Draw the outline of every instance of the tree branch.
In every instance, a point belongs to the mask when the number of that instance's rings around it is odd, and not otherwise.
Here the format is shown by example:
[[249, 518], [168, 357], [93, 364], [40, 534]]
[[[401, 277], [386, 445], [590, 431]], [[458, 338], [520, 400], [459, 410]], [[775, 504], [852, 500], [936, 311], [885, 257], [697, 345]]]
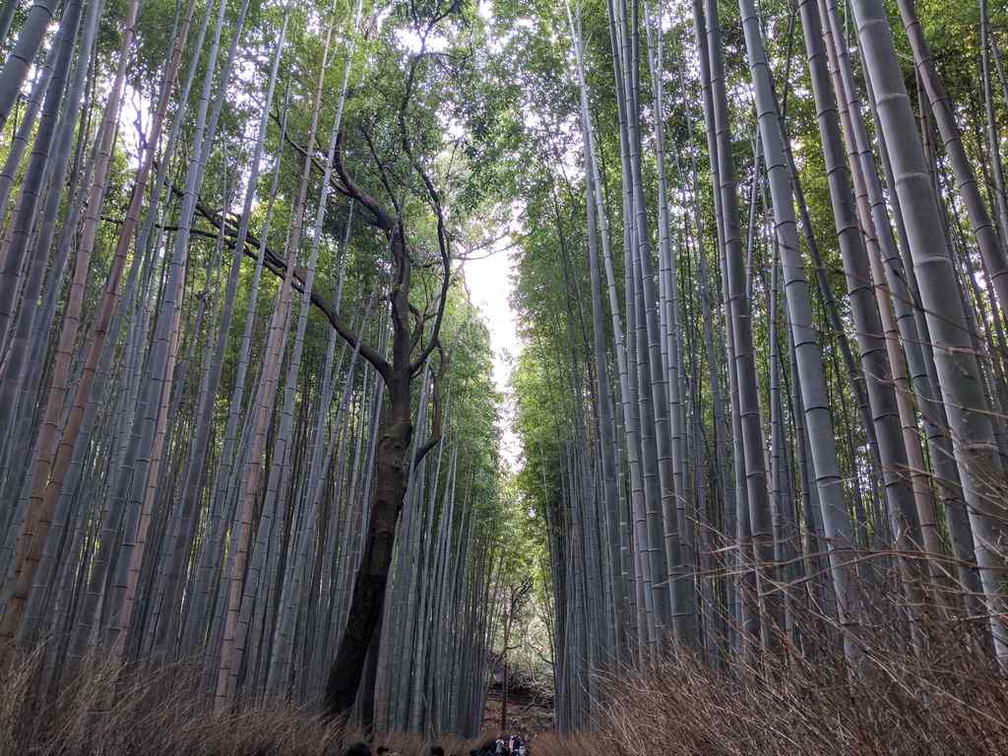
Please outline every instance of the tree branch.
[[447, 299], [451, 276], [451, 248], [439, 195], [423, 166], [413, 153], [405, 118], [408, 105], [415, 82], [417, 66], [424, 53], [422, 51], [412, 59], [403, 100], [398, 113], [403, 148], [412, 165], [421, 178], [428, 195], [428, 203], [434, 212], [437, 220], [437, 236], [442, 265], [442, 282], [434, 324], [432, 330], [430, 342], [422, 350], [411, 366], [411, 370], [415, 371], [423, 365], [435, 348], [439, 348], [439, 336]]
[[[310, 158], [312, 163], [312, 168], [320, 174], [324, 174], [324, 166], [320, 160], [314, 155], [310, 155], [306, 149], [293, 140], [293, 139], [284, 129], [283, 134], [286, 143], [304, 158]], [[352, 193], [348, 191], [347, 187], [341, 184], [334, 177], [330, 179], [330, 188], [342, 195], [352, 199], [356, 199]], [[364, 218], [369, 225], [379, 227], [379, 222], [375, 219]], [[271, 113], [271, 117], [278, 123], [280, 123], [280, 117], [275, 113]], [[371, 212], [371, 208], [364, 204], [365, 209]]]
[[[313, 287], [310, 299], [312, 304], [320, 310], [340, 336], [352, 346], [356, 346], [360, 340], [360, 353], [382, 376], [387, 383], [391, 372], [391, 367], [377, 349], [361, 340], [359, 335], [343, 319], [333, 303]], [[258, 259], [258, 249], [263, 246], [263, 264], [275, 275], [281, 278], [286, 274], [287, 262], [261, 243], [250, 231], [246, 237], [245, 247], [242, 251], [244, 255], [253, 259]], [[234, 222], [223, 218], [197, 199], [195, 208], [197, 212], [215, 228], [220, 229], [223, 225], [226, 236], [232, 249], [238, 232], [234, 226]], [[302, 291], [307, 272], [296, 265], [292, 275]], [[172, 192], [181, 197], [183, 191], [172, 183]]]
[[439, 353], [441, 357], [441, 363], [437, 371], [432, 368], [433, 384], [431, 394], [434, 405], [434, 415], [431, 427], [431, 433], [429, 439], [417, 452], [416, 459], [416, 465], [440, 442], [442, 437], [443, 409], [441, 398], [441, 383], [443, 374], [448, 370], [448, 359], [443, 350], [439, 349]]
[[337, 137], [336, 149], [334, 153], [334, 167], [339, 178], [343, 185], [342, 192], [364, 206], [374, 217], [373, 225], [389, 234], [394, 233], [396, 226], [396, 220], [385, 211], [378, 202], [354, 182], [347, 173], [343, 162], [342, 149], [343, 134], [341, 130]]

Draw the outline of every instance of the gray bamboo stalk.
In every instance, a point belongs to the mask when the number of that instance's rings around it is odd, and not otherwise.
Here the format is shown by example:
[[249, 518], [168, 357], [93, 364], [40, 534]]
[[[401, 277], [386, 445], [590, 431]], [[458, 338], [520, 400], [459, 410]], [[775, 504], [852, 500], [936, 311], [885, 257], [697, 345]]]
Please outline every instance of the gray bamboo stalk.
[[[93, 41], [102, 2], [91, 3], [84, 23], [75, 72], [69, 85], [58, 133], [54, 135], [55, 143], [48, 193], [40, 217], [40, 227], [33, 243], [34, 248], [28, 277], [22, 296], [22, 305], [14, 322], [10, 347], [0, 371], [0, 438], [7, 436], [17, 415], [17, 400], [25, 383], [31, 344], [37, 312], [41, 309], [41, 304], [36, 304], [41, 293], [48, 255], [55, 231], [67, 171], [86, 73], [88, 69]], [[40, 137], [47, 125], [44, 113], [38, 129]], [[17, 234], [7, 248], [8, 254], [16, 247]], [[66, 57], [69, 65], [70, 48], [60, 54]], [[61, 72], [57, 71], [53, 84], [58, 85]], [[40, 150], [37, 137], [33, 153]], [[50, 284], [58, 287], [59, 281]]]
[[[772, 526], [769, 516], [769, 500], [766, 482], [766, 464], [759, 408], [750, 308], [745, 286], [745, 262], [742, 255], [736, 189], [728, 117], [721, 32], [715, 2], [707, 0], [707, 42], [715, 134], [724, 251], [722, 256], [725, 276], [730, 325], [729, 331], [738, 406], [734, 416], [738, 418], [738, 431], [741, 436], [743, 468], [737, 463], [736, 473], [744, 471], [746, 486], [745, 500], [739, 497], [739, 547], [743, 561], [748, 557], [749, 541], [760, 539], [759, 551], [753, 550], [753, 557], [757, 563], [772, 559]], [[752, 600], [743, 596], [743, 625], [753, 620], [747, 617], [746, 602]], [[755, 512], [760, 513], [762, 529], [752, 520]], [[768, 577], [764, 569], [764, 580]]]
[[51, 374], [50, 384], [37, 441], [27, 517], [21, 528], [15, 559], [17, 573], [13, 595], [7, 604], [0, 625], [0, 641], [12, 639], [17, 631], [38, 560], [46, 537], [51, 511], [61, 478], [58, 465], [64, 460], [56, 453], [57, 468], [50, 482], [49, 477], [54, 460], [53, 449], [59, 437], [63, 407], [69, 386], [70, 361], [74, 350], [82, 311], [85, 285], [99, 219], [101, 201], [107, 181], [112, 144], [129, 53], [134, 39], [138, 2], [134, 0], [129, 6], [116, 74], [107, 102], [99, 140], [100, 144], [88, 197], [87, 210], [77, 252], [74, 277], [70, 288]]
[[[360, 14], [360, 3], [355, 17], [348, 47], [341, 91], [337, 104], [321, 180], [321, 193], [317, 208], [307, 269], [302, 281], [302, 295], [296, 336], [285, 382], [285, 394], [280, 427], [271, 457], [272, 463], [267, 488], [266, 506], [268, 511], [273, 500], [278, 500], [279, 491], [287, 491], [290, 466], [285, 464], [293, 418], [294, 404], [311, 296], [330, 189], [333, 163], [342, 121], [342, 113], [351, 71], [353, 53]], [[300, 576], [307, 565], [295, 567], [295, 573]], [[355, 354], [359, 353], [359, 343]], [[286, 608], [281, 604], [281, 612]]]
[[987, 0], [980, 0], [981, 42], [981, 69], [983, 80], [983, 90], [988, 148], [991, 163], [989, 171], [993, 174], [995, 198], [994, 203], [1002, 245], [1008, 244], [1008, 194], [1005, 187], [1005, 177], [1000, 146], [1000, 130], [995, 115], [994, 101], [991, 78], [991, 47], [997, 59], [996, 47], [990, 25]]
[[952, 108], [952, 102], [937, 71], [932, 54], [917, 16], [914, 0], [899, 0], [898, 5], [913, 53], [917, 72], [923, 84], [939, 132], [955, 176], [958, 192], [966, 208], [980, 252], [988, 271], [1002, 311], [1008, 304], [1008, 258], [1005, 251], [1005, 242], [999, 239], [985, 202], [982, 197], [974, 169], [966, 154]]
[[693, 570], [694, 560], [690, 535], [693, 524], [693, 503], [688, 495], [685, 471], [685, 418], [683, 396], [685, 390], [680, 338], [681, 324], [679, 315], [678, 272], [672, 246], [669, 190], [666, 175], [666, 160], [664, 122], [664, 91], [662, 81], [663, 44], [662, 17], [660, 13], [657, 20], [656, 49], [647, 49], [654, 94], [654, 110], [660, 116], [655, 119], [656, 164], [658, 175], [658, 254], [660, 266], [664, 268], [665, 294], [659, 297], [658, 305], [667, 323], [660, 342], [666, 345], [669, 358], [662, 367], [668, 386], [666, 400], [669, 423], [673, 494], [675, 499], [675, 510], [666, 515], [665, 549], [669, 565], [674, 625], [678, 642], [686, 646], [699, 646]]
[[[646, 336], [638, 322], [638, 303], [634, 258], [635, 238], [634, 223], [623, 220], [624, 290], [626, 334], [625, 349], [628, 380], [628, 400], [633, 417], [634, 437], [636, 444], [634, 450], [640, 471], [640, 510], [634, 513], [634, 529], [638, 539], [636, 546], [639, 560], [637, 571], [641, 594], [638, 598], [638, 611], [644, 611], [638, 622], [647, 622], [647, 646], [640, 647], [638, 660], [642, 665], [649, 654], [653, 654], [657, 643], [660, 608], [655, 605], [655, 582], [661, 582], [653, 564], [652, 533], [660, 524], [655, 476], [656, 456], [653, 434], [652, 412], [641, 406], [640, 383], [639, 339]], [[623, 219], [633, 217], [633, 199], [625, 97], [617, 97], [617, 106], [621, 125], [619, 130]], [[562, 621], [563, 632], [558, 634], [564, 645], [564, 671], [570, 666], [571, 641], [569, 637], [569, 610], [565, 608]], [[621, 26], [611, 19], [610, 26], [615, 62], [622, 71], [624, 51], [619, 38]], [[625, 91], [621, 73], [617, 81], [620, 93]], [[566, 693], [566, 706], [570, 707], [570, 694]], [[562, 597], [567, 600], [569, 588], [565, 588]], [[562, 563], [557, 569], [564, 569]]]
[[17, 0], [5, 0], [0, 11], [0, 42], [6, 41], [12, 24], [15, 12], [19, 4]]
[[[905, 269], [893, 236], [887, 208], [860, 108], [860, 99], [855, 91], [849, 58], [845, 47], [836, 43], [840, 36], [840, 20], [835, 2], [824, 0], [819, 4], [827, 50], [833, 70], [835, 90], [840, 94], [841, 115], [848, 146], [848, 160], [855, 183], [861, 220], [873, 266], [882, 265], [884, 276], [877, 277], [876, 286], [884, 282], [891, 293], [898, 328], [906, 355], [913, 392], [917, 396], [938, 489], [947, 518], [960, 581], [970, 595], [979, 595], [981, 589], [977, 572], [969, 566], [975, 561], [970, 528], [962, 496], [959, 471], [947, 433], [948, 424], [944, 407], [937, 397], [933, 361], [912, 270]], [[897, 202], [893, 208], [902, 243], [905, 247], [901, 210]], [[879, 141], [883, 167], [890, 173], [888, 156], [884, 142]], [[898, 360], [890, 360], [895, 367]]]
[[258, 295], [279, 181], [289, 102], [289, 98], [285, 98], [280, 121], [280, 146], [274, 167], [270, 190], [248, 301], [243, 334], [238, 353], [238, 363], [229, 404], [229, 411], [214, 481], [211, 488], [212, 494], [207, 520], [207, 526], [198, 556], [191, 588], [192, 598], [188, 601], [186, 626], [183, 636], [184, 645], [188, 652], [193, 653], [202, 645], [206, 632], [206, 615], [214, 566], [220, 562], [227, 512], [225, 508], [230, 498], [232, 471], [240, 466], [240, 459], [236, 459], [235, 446], [251, 352], [252, 332], [258, 307]]
[[[927, 544], [913, 542], [921, 527], [919, 515], [931, 512], [930, 493], [926, 486], [914, 486], [911, 478], [897, 398], [881, 320], [874, 296], [866, 249], [858, 223], [853, 192], [842, 145], [836, 100], [830, 87], [819, 15], [811, 0], [802, 0], [800, 7], [819, 125], [830, 189], [830, 196], [860, 353], [879, 451], [892, 531], [898, 548], [906, 554], [925, 546], [933, 553], [940, 553], [940, 544], [931, 516]], [[911, 602], [918, 599], [914, 564], [901, 560], [908, 597]]]
[[619, 395], [626, 441], [627, 464], [630, 474], [630, 494], [634, 525], [632, 529], [636, 578], [634, 582], [637, 610], [637, 645], [640, 652], [649, 646], [654, 626], [650, 566], [644, 555], [647, 549], [643, 479], [640, 460], [640, 421], [629, 373], [629, 360], [620, 312], [614, 269], [608, 215], [602, 196], [602, 183], [595, 150], [587, 99], [587, 87], [584, 77], [583, 53], [579, 42], [576, 48], [581, 96], [581, 112], [582, 126], [588, 146], [587, 153], [590, 163], [593, 185], [598, 188], [594, 195], [600, 233], [620, 391]]
[[[672, 592], [669, 583], [671, 566], [680, 563], [671, 436], [668, 405], [667, 380], [662, 363], [657, 298], [651, 264], [652, 251], [644, 196], [635, 66], [637, 59], [633, 53], [638, 29], [627, 27], [624, 0], [617, 0], [625, 62], [635, 64], [622, 68], [622, 76], [617, 76], [617, 99], [622, 98], [630, 174], [627, 178], [631, 191], [630, 202], [634, 240], [630, 254], [635, 293], [631, 301], [637, 310], [637, 380], [641, 419], [645, 488], [648, 506], [648, 546], [651, 565], [652, 586], [663, 588], [654, 595], [655, 624], [687, 616], [686, 612], [672, 605]], [[676, 533], [670, 542], [675, 554], [670, 566], [665, 549], [665, 530], [676, 526]], [[655, 636], [652, 647], [657, 650]], [[630, 217], [623, 220], [630, 225]]]
[[[234, 658], [235, 629], [239, 615], [246, 561], [248, 557], [253, 505], [258, 492], [258, 483], [262, 469], [261, 455], [266, 441], [266, 428], [271, 401], [276, 389], [281, 363], [281, 342], [287, 329], [288, 305], [292, 289], [293, 275], [300, 246], [308, 187], [313, 162], [310, 154], [304, 162], [299, 191], [287, 245], [288, 261], [270, 332], [264, 379], [256, 398], [249, 449], [245, 456], [244, 491], [237, 513], [237, 550], [224, 581], [227, 585], [227, 603], [224, 624], [215, 706], [219, 711], [230, 703], [233, 692], [229, 682], [238, 672], [238, 660]], [[311, 121], [306, 144], [313, 145], [318, 124], [323, 83], [329, 55], [334, 23], [330, 22], [327, 29], [325, 46], [313, 103]], [[310, 292], [309, 282], [305, 288]]]
[[[181, 206], [170, 260], [166, 260], [167, 272], [145, 370], [137, 418], [133, 431], [136, 441], [130, 443], [115, 496], [128, 497], [122, 543], [111, 579], [105, 611], [107, 615], [104, 643], [114, 658], [121, 654], [130, 624], [139, 574], [146, 547], [146, 536], [161, 463], [168, 398], [171, 394], [177, 347], [172, 344], [177, 339], [192, 225], [196, 201], [206, 167], [206, 152], [203, 148], [204, 141], [212, 143], [215, 135], [208, 129], [207, 114], [224, 18], [225, 2], [221, 0], [210, 48], [194, 126], [193, 157], [188, 166]], [[132, 468], [131, 480], [125, 473]]]
[[[585, 163], [586, 205], [590, 279], [592, 302], [593, 339], [599, 422], [600, 453], [604, 486], [605, 508], [611, 518], [610, 560], [613, 570], [610, 577], [614, 592], [614, 631], [618, 640], [624, 637], [625, 588], [622, 579], [615, 571], [619, 561], [619, 522], [617, 518], [620, 506], [615, 470], [615, 454], [617, 450], [613, 427], [608, 420], [612, 412], [604, 330], [604, 318], [599, 270], [598, 214], [596, 196], [601, 190], [595, 183], [595, 165], [590, 134], [590, 121], [588, 117], [586, 92], [582, 89], [581, 101], [582, 115], [582, 138]], [[567, 11], [575, 46], [579, 83], [584, 87], [580, 29], [575, 27], [568, 2]], [[620, 646], [617, 642], [615, 661], [619, 660]], [[603, 234], [608, 235], [607, 220]]]
[[[54, 44], [33, 83], [22, 117], [8, 151], [0, 176], [0, 217], [6, 217], [8, 204], [17, 177], [17, 173], [25, 152], [34, 133], [35, 124], [49, 85], [62, 44]], [[6, 232], [0, 259], [6, 266]], [[55, 42], [61, 41], [59, 36]]]
[[[266, 680], [267, 693], [282, 694], [288, 681], [292, 657], [297, 603], [302, 597], [301, 587], [304, 573], [308, 565], [309, 547], [314, 544], [314, 536], [322, 492], [323, 477], [309, 484], [307, 495], [304, 502], [303, 525], [296, 534], [289, 539], [287, 549], [286, 568], [279, 581], [280, 586], [277, 599], [278, 615], [271, 636], [271, 652]], [[337, 407], [334, 423], [338, 429], [347, 414], [352, 396], [355, 370], [360, 352], [360, 337], [351, 355], [345, 384]], [[360, 329], [361, 333], [367, 321], [375, 296], [373, 291], [361, 316]], [[323, 475], [328, 471], [328, 462], [323, 467]], [[321, 406], [324, 411], [328, 403]]]
[[[166, 602], [172, 618], [177, 616], [174, 610], [182, 562], [188, 555], [195, 525], [194, 512], [203, 481], [214, 406], [223, 366], [223, 360], [232, 319], [239, 275], [248, 233], [249, 216], [256, 193], [268, 121], [290, 11], [286, 11], [274, 51], [262, 115], [250, 166], [242, 212], [234, 242], [234, 253], [226, 287], [213, 355], [206, 377], [201, 403], [197, 410], [196, 424], [181, 489], [181, 498], [177, 505], [180, 519], [178, 527], [182, 536], [181, 544], [174, 546], [175, 537], [168, 540], [169, 570], [163, 582], [159, 583], [159, 596], [154, 599], [158, 610], [163, 612], [162, 605]], [[219, 106], [228, 87], [228, 81], [249, 2], [244, 0], [232, 43], [220, 77], [220, 89], [211, 128], [216, 124]], [[213, 140], [207, 140], [203, 149], [208, 150]], [[171, 623], [161, 624], [167, 630]]]
[[53, 20], [57, 4], [56, 0], [36, 0], [29, 11], [25, 22], [19, 34], [17, 43], [0, 70], [0, 127], [5, 125], [35, 58], [44, 40], [45, 32]]
[[[892, 380], [910, 480], [925, 548], [931, 554], [940, 554], [942, 550], [936, 527], [933, 500], [917, 433], [915, 416], [906, 373], [906, 360], [901, 349], [872, 217], [868, 207], [863, 172], [856, 158], [849, 160], [851, 178], [855, 187], [856, 207], [850, 201], [852, 188], [843, 165], [839, 126], [843, 125], [849, 144], [854, 145], [848, 105], [842, 96], [839, 110], [829, 84], [823, 55], [828, 51], [822, 40], [823, 27], [818, 14], [804, 1], [801, 8], [815, 93], [820, 105], [820, 131], [831, 179], [837, 186], [838, 200], [833, 201], [838, 233], [847, 236], [847, 253], [853, 265], [847, 264], [849, 286], [860, 281], [870, 285], [869, 272], [859, 260], [867, 254], [879, 315], [878, 323], [869, 310], [869, 318], [857, 325], [859, 340], [874, 340], [880, 337], [884, 340]], [[882, 380], [887, 377], [867, 362], [862, 348], [863, 367], [873, 405], [877, 406]], [[887, 460], [888, 432], [882, 427], [876, 427], [882, 462], [887, 475], [898, 473]], [[889, 503], [901, 520], [906, 518], [904, 494]], [[834, 76], [834, 86], [843, 94], [843, 82]], [[857, 225], [858, 220], [865, 231], [863, 244]], [[901, 534], [904, 530], [894, 522], [894, 533]], [[829, 50], [829, 58], [835, 62], [834, 50]], [[861, 309], [868, 308], [868, 303], [862, 303]]]
[[934, 343], [934, 353], [941, 391], [952, 432], [954, 451], [959, 465], [982, 582], [989, 607], [997, 657], [1002, 666], [1008, 665], [1008, 638], [1001, 620], [999, 579], [1004, 563], [999, 553], [1001, 506], [992, 488], [1001, 478], [1001, 469], [979, 368], [973, 349], [961, 301], [947, 295], [947, 284], [955, 276], [947, 247], [935, 241], [943, 238], [938, 208], [894, 47], [890, 28], [884, 8], [878, 0], [855, 0], [853, 6], [867, 74], [876, 98], [881, 130], [885, 136], [894, 173], [896, 194], [901, 209], [930, 335]]
[[779, 244], [789, 316], [804, 404], [805, 418], [811, 444], [811, 452], [819, 499], [830, 542], [830, 555], [844, 636], [845, 655], [853, 667], [860, 664], [860, 648], [857, 641], [858, 607], [847, 569], [841, 562], [849, 556], [850, 534], [836, 449], [834, 426], [831, 417], [821, 354], [816, 342], [806, 279], [800, 253], [789, 172], [783, 140], [781, 121], [757, 14], [753, 0], [740, 0], [739, 5], [742, 18], [758, 116], [759, 133], [765, 157], [772, 198], [775, 232]]
[[[712, 317], [705, 317], [705, 336], [715, 422], [715, 439], [721, 429], [721, 443], [717, 444], [722, 465], [721, 476], [725, 545], [736, 540], [736, 547], [725, 563], [737, 562], [745, 565], [745, 549], [748, 539], [735, 539], [735, 533], [741, 528], [748, 530], [747, 517], [744, 522], [736, 514], [748, 511], [745, 483], [744, 455], [741, 451], [741, 425], [738, 411], [737, 374], [732, 345], [734, 341], [727, 285], [722, 292], [725, 302], [724, 326], [726, 338], [718, 352], [719, 360], [715, 359]], [[721, 197], [721, 184], [710, 53], [707, 27], [702, 0], [693, 0], [692, 5], [694, 35], [697, 48], [703, 111], [714, 213], [715, 249], [719, 269], [723, 270], [725, 255], [724, 216]], [[694, 223], [696, 227], [699, 263], [698, 267], [701, 292], [708, 313], [713, 311], [716, 300], [710, 293], [706, 253], [704, 247], [704, 228], [700, 218], [699, 188], [696, 180], [697, 172], [694, 156], [693, 163]], [[727, 616], [740, 621], [748, 634], [749, 622], [740, 615], [748, 613], [750, 591], [737, 589], [748, 582], [748, 566], [733, 571], [736, 577], [727, 583]], [[725, 418], [723, 403], [720, 398], [719, 361], [727, 366], [730, 421]], [[732, 647], [733, 623], [728, 622], [728, 646]], [[732, 454], [727, 443], [727, 437], [732, 437]], [[716, 39], [720, 45], [719, 30]]]
[[[41, 335], [49, 332], [55, 315], [61, 287], [49, 286], [47, 290], [32, 345], [30, 360], [33, 367], [21, 394], [22, 410], [27, 416], [29, 406], [34, 413], [41, 378], [43, 351], [47, 345]], [[82, 172], [75, 170], [68, 192], [72, 198], [62, 228], [52, 272], [53, 280], [61, 280], [68, 260], [72, 241], [83, 206], [84, 197], [89, 185], [93, 161], [87, 161]], [[43, 555], [41, 570], [29, 599], [37, 604], [35, 609], [28, 607], [29, 614], [37, 614], [39, 607], [50, 604], [42, 592], [48, 589], [54, 565], [54, 544], [62, 540], [61, 531], [67, 520], [68, 508], [61, 497]], [[31, 442], [25, 439], [25, 454], [19, 454], [15, 459], [24, 460], [30, 452]], [[20, 421], [20, 426], [27, 431], [30, 421], [26, 418]], [[35, 621], [26, 621], [27, 626], [33, 630], [37, 627]], [[34, 473], [29, 468], [25, 473], [25, 480]], [[93, 419], [93, 412], [91, 419], [85, 421], [89, 426]], [[97, 153], [97, 149], [91, 149], [92, 156]], [[83, 147], [83, 138], [79, 142], [79, 148]]]
[[[48, 256], [48, 245], [29, 258], [29, 247], [44, 180], [51, 164], [51, 152], [57, 133], [60, 110], [71, 65], [82, 9], [81, 0], [74, 0], [67, 4], [57, 41], [59, 46], [50, 84], [47, 88], [32, 149], [26, 170], [21, 182], [10, 230], [10, 238], [3, 257], [3, 267], [0, 271], [0, 346], [7, 345], [18, 314], [18, 292], [28, 264], [34, 269], [35, 275], [28, 274], [36, 290], [41, 284], [41, 271]], [[23, 352], [13, 354], [13, 361], [8, 349], [7, 364], [11, 366], [2, 375], [4, 387], [16, 392], [18, 374], [23, 364]], [[3, 395], [3, 403], [0, 412], [0, 435], [7, 436], [13, 411], [13, 395]]]

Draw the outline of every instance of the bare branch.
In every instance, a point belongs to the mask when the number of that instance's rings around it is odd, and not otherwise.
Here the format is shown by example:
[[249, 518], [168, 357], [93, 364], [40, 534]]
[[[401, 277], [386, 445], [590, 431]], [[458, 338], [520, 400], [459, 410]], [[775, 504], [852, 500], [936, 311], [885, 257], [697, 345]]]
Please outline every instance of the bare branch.
[[[360, 353], [388, 382], [391, 372], [391, 366], [374, 347], [364, 342], [360, 337], [341, 316], [334, 304], [313, 287], [311, 295], [311, 303], [321, 311], [339, 335], [353, 347], [360, 341]], [[196, 211], [215, 228], [219, 229], [224, 226], [225, 236], [229, 241], [229, 245], [233, 248], [237, 231], [234, 227], [235, 221], [223, 219], [198, 199], [196, 205]], [[287, 262], [265, 245], [264, 249], [263, 264], [275, 275], [282, 278], [287, 271]], [[243, 255], [258, 260], [258, 251], [262, 243], [251, 233], [247, 233]], [[295, 266], [292, 274], [302, 292], [307, 273], [302, 268]], [[182, 190], [172, 184], [172, 192], [181, 196]]]
[[443, 405], [441, 399], [441, 383], [443, 375], [447, 372], [449, 360], [444, 351], [439, 348], [440, 360], [440, 365], [438, 369], [432, 369], [433, 384], [431, 394], [434, 405], [434, 413], [429, 440], [418, 450], [416, 457], [417, 464], [441, 441], [442, 435], [443, 413]]
[[438, 304], [430, 341], [413, 362], [411, 368], [414, 372], [424, 364], [434, 349], [439, 347], [439, 336], [451, 280], [451, 248], [439, 195], [429, 176], [413, 152], [406, 123], [406, 112], [415, 82], [417, 67], [424, 53], [422, 49], [420, 53], [412, 58], [403, 100], [398, 113], [403, 148], [413, 167], [420, 176], [428, 195], [428, 203], [435, 214], [437, 221], [437, 235], [442, 267], [442, 284], [438, 299]]
[[390, 234], [395, 231], [397, 224], [395, 219], [386, 212], [374, 198], [355, 183], [347, 173], [343, 161], [342, 149], [343, 131], [338, 134], [336, 149], [334, 155], [334, 167], [338, 176], [343, 185], [343, 192], [364, 206], [374, 217], [373, 225]]

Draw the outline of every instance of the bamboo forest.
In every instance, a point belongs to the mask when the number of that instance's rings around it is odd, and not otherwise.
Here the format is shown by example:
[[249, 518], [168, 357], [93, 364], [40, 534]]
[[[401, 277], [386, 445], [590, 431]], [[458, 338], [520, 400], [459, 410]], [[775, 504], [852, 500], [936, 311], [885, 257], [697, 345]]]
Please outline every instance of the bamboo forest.
[[433, 756], [1007, 754], [1008, 744], [1008, 5], [1001, 0], [237, 0], [0, 0], [0, 754]]

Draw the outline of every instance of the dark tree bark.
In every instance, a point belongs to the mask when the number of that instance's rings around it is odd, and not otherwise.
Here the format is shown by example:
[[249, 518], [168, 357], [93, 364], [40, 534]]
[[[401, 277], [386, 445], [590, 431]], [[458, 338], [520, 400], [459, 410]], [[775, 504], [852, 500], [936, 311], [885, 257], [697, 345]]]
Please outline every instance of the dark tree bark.
[[[387, 235], [393, 272], [389, 295], [392, 326], [391, 362], [384, 360], [375, 348], [360, 351], [382, 376], [387, 390], [387, 403], [381, 418], [375, 457], [375, 484], [361, 562], [355, 577], [350, 608], [326, 686], [325, 705], [328, 716], [343, 716], [353, 707], [362, 679], [368, 646], [379, 641], [397, 520], [401, 511], [410, 469], [408, 453], [413, 435], [410, 386], [436, 350], [440, 355], [441, 371], [434, 374], [432, 435], [416, 452], [417, 463], [437, 444], [441, 433], [440, 376], [447, 360], [438, 340], [450, 283], [451, 252], [440, 196], [419, 160], [414, 156], [406, 124], [406, 114], [422, 54], [412, 59], [399, 117], [402, 150], [422, 182], [428, 204], [435, 217], [442, 281], [433, 303], [422, 312], [409, 301], [413, 260], [407, 243], [404, 219], [394, 198], [395, 214], [391, 213], [350, 178], [338, 153], [335, 159], [340, 191], [365, 207], [367, 222]], [[390, 186], [383, 166], [379, 164], [385, 186]], [[348, 341], [349, 328], [336, 328]]]

